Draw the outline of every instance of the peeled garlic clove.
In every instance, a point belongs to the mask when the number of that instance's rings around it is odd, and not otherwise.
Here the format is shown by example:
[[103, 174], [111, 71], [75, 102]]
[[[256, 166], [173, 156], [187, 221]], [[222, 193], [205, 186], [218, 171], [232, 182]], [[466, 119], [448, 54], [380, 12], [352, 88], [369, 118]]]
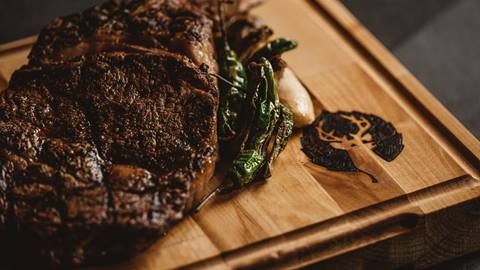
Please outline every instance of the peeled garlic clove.
[[278, 92], [280, 100], [286, 107], [290, 109], [293, 114], [294, 120], [294, 125], [297, 129], [308, 125], [312, 123], [315, 119], [313, 103], [305, 87], [301, 84], [296, 76], [289, 68], [285, 68], [282, 74], [279, 74], [278, 83]]

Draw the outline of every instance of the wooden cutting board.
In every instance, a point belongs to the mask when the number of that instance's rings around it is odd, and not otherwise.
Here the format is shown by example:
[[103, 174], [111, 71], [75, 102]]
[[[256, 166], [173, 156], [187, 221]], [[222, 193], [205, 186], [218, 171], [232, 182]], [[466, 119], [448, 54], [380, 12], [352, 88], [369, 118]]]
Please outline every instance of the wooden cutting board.
[[[349, 150], [357, 166], [374, 174], [380, 182], [374, 184], [365, 174], [357, 173], [333, 172], [310, 162], [300, 148], [301, 132], [297, 131], [274, 167], [273, 176], [267, 183], [253, 186], [241, 193], [230, 197], [216, 200], [194, 215], [184, 220], [151, 248], [131, 261], [104, 268], [109, 269], [163, 269], [187, 266], [202, 269], [255, 268], [293, 268], [313, 264], [322, 269], [373, 269], [394, 268], [407, 265], [425, 267], [480, 249], [480, 143], [338, 2], [333, 0], [272, 0], [255, 11], [275, 30], [277, 35], [293, 38], [300, 42], [300, 48], [286, 56], [287, 61], [314, 98], [317, 111], [358, 111], [376, 115], [393, 124], [403, 135], [405, 148], [395, 160], [388, 163], [362, 146]], [[26, 62], [26, 57], [34, 38], [0, 46], [0, 89], [5, 87], [12, 72]]]

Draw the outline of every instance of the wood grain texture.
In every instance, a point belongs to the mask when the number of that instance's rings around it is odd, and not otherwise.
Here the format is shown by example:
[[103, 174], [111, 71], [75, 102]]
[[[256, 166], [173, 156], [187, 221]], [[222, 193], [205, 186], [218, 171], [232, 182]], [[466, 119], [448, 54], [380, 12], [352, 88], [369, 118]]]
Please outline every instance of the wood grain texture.
[[6, 88], [8, 84], [9, 79], [14, 71], [23, 65], [27, 63], [27, 57], [30, 50], [31, 45], [37, 40], [37, 36], [33, 36], [4, 44], [0, 44], [0, 92]]
[[[288, 63], [313, 96], [317, 111], [355, 110], [375, 114], [392, 123], [404, 135], [405, 149], [396, 160], [388, 163], [363, 146], [348, 151], [359, 168], [370, 171], [380, 180], [376, 185], [366, 176], [359, 173], [332, 172], [310, 162], [300, 149], [301, 133], [297, 131], [292, 137], [285, 151], [274, 165], [273, 176], [268, 182], [250, 187], [242, 193], [215, 200], [200, 212], [184, 220], [147, 251], [130, 261], [96, 269], [165, 269], [183, 267], [198, 269], [265, 268], [294, 268], [313, 264], [324, 269], [363, 269], [394, 268], [409, 265], [425, 267], [480, 249], [480, 143], [336, 0], [272, 0], [254, 11], [276, 30], [276, 35], [294, 38], [300, 42], [299, 49], [285, 56]], [[26, 62], [29, 46], [35, 38], [0, 47], [0, 89], [5, 88], [12, 72]], [[223, 179], [223, 170], [219, 170], [212, 182], [212, 187]]]

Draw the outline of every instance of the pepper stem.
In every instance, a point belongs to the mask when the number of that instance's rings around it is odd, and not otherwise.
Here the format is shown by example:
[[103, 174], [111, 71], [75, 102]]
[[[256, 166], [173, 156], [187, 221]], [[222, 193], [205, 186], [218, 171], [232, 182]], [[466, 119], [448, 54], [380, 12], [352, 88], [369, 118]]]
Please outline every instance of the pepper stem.
[[200, 211], [212, 198], [219, 194], [220, 190], [220, 187], [216, 188], [216, 189], [205, 196], [204, 196], [194, 209], [194, 213], [196, 213]]

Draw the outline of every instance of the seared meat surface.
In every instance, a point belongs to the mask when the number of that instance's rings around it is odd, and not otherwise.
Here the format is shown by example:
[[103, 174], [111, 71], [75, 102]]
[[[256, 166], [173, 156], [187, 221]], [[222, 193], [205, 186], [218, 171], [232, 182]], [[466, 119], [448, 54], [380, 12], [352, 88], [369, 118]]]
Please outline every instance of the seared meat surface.
[[[217, 70], [215, 47], [216, 23], [214, 0], [112, 0], [81, 13], [55, 19], [43, 29], [29, 56], [29, 64], [14, 73], [7, 90], [0, 93], [0, 248], [5, 248], [19, 257], [35, 258], [52, 266], [71, 266], [130, 256], [147, 247], [183, 217], [206, 192], [206, 186], [214, 171], [217, 154], [216, 116], [218, 104], [218, 93], [215, 82], [209, 74]], [[244, 0], [229, 10], [230, 15], [245, 11], [259, 0]], [[247, 45], [239, 38], [238, 50]]]
[[215, 71], [217, 66], [215, 58], [213, 34], [213, 21], [209, 18], [207, 9], [213, 1], [165, 0], [137, 0], [117, 1], [113, 0], [98, 6], [93, 7], [81, 13], [55, 19], [41, 31], [39, 38], [28, 58], [32, 61], [64, 61], [76, 56], [90, 54], [105, 50], [117, 50], [126, 46], [137, 45], [146, 48], [160, 48], [188, 56], [197, 64], [206, 64]]
[[[158, 48], [178, 53], [189, 57], [197, 64], [206, 64], [214, 72], [218, 70], [215, 54], [214, 42], [216, 29], [215, 22], [219, 19], [216, 13], [217, 0], [112, 0], [101, 5], [93, 7], [81, 13], [55, 19], [42, 30], [29, 56], [30, 62], [47, 61], [64, 61], [77, 56], [95, 53], [101, 51], [133, 50], [139, 47], [153, 49]], [[257, 19], [246, 15], [250, 8], [259, 4], [263, 0], [237, 0], [234, 5], [230, 5], [225, 8], [227, 20], [240, 21], [232, 31], [240, 31], [240, 36], [248, 31], [248, 36], [244, 41], [236, 38], [230, 42], [245, 49], [251, 41], [258, 42], [258, 35], [262, 35], [262, 39], [271, 35], [271, 31]]]
[[33, 65], [25, 67], [15, 73], [9, 87], [0, 97], [0, 194], [1, 226], [18, 249], [32, 256], [46, 257], [56, 265], [77, 264], [112, 256], [127, 255], [146, 246], [179, 220], [192, 205], [196, 192], [194, 186], [207, 181], [212, 174], [216, 156], [216, 126], [217, 92], [205, 69], [198, 69], [188, 58], [166, 52], [151, 54], [111, 52], [89, 56], [70, 63]]

